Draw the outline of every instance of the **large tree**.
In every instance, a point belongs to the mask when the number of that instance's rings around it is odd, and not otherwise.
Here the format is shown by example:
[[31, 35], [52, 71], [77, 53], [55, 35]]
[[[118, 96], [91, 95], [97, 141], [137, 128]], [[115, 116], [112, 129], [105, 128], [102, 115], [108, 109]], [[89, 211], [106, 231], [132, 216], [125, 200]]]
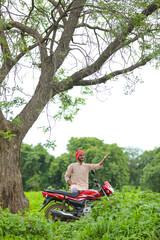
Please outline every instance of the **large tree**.
[[[28, 201], [23, 192], [22, 179], [20, 171], [20, 148], [23, 139], [49, 101], [54, 102], [54, 97], [58, 96], [62, 103], [61, 114], [69, 104], [77, 105], [79, 98], [72, 102], [66, 92], [76, 86], [85, 86], [107, 84], [107, 81], [114, 79], [119, 75], [129, 74], [135, 69], [144, 65], [151, 60], [158, 57], [159, 49], [159, 14], [160, 0], [146, 0], [142, 1], [132, 0], [61, 0], [32, 0], [28, 1], [20, 0], [0, 0], [0, 39], [1, 51], [0, 56], [1, 60], [0, 71], [0, 93], [1, 97], [0, 110], [0, 201], [2, 208], [9, 208], [14, 213], [28, 206]], [[38, 69], [39, 79], [34, 92], [27, 95], [21, 96], [26, 90], [21, 88], [22, 82], [25, 86], [30, 83], [31, 76], [23, 79], [19, 77], [20, 72], [24, 70], [25, 66]], [[19, 111], [12, 112], [12, 106], [20, 107]]]

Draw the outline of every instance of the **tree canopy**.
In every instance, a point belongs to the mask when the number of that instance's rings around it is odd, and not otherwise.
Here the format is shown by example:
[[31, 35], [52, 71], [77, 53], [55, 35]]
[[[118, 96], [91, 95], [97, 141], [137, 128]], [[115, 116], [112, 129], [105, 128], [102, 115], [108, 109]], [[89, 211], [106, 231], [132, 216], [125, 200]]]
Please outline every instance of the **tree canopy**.
[[[16, 0], [7, 1], [3, 0], [1, 3], [1, 13], [0, 17], [1, 27], [0, 35], [1, 39], [1, 64], [0, 73], [1, 94], [3, 101], [1, 101], [1, 111], [8, 113], [15, 104], [18, 107], [24, 104], [24, 109], [16, 116], [17, 110], [12, 116], [8, 115], [9, 119], [12, 119], [12, 123], [21, 123], [22, 129], [22, 138], [24, 137], [43, 109], [49, 101], [55, 102], [56, 94], [62, 104], [59, 113], [67, 119], [72, 118], [67, 114], [67, 110], [71, 105], [75, 107], [73, 113], [77, 113], [77, 103], [83, 104], [83, 100], [79, 98], [72, 100], [65, 92], [75, 86], [85, 86], [101, 84], [115, 78], [123, 73], [128, 81], [128, 85], [136, 83], [135, 77], [129, 82], [133, 70], [144, 65], [152, 59], [157, 59], [159, 55], [159, 1], [127, 1], [103, 1], [99, 0], [93, 1], [76, 0], [68, 1], [61, 1], [47, 0], [43, 1], [35, 0], [29, 2]], [[26, 86], [31, 83], [26, 79], [21, 83], [25, 67], [30, 69], [37, 69], [36, 74], [39, 78], [33, 91], [25, 97], [21, 94], [26, 92], [22, 85], [27, 82]], [[5, 129], [1, 129], [1, 135], [5, 135]], [[17, 75], [16, 82], [13, 74]]]

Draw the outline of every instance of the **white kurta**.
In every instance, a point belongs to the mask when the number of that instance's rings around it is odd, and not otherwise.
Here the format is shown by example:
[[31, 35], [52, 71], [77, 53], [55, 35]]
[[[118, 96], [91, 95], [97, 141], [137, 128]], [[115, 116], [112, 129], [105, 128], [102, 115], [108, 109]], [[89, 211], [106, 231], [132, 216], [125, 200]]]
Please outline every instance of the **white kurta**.
[[89, 164], [82, 162], [82, 164], [81, 164], [78, 162], [74, 163], [71, 163], [68, 167], [65, 175], [65, 179], [66, 183], [69, 179], [72, 181], [72, 186], [71, 184], [70, 190], [73, 190], [71, 189], [76, 188], [78, 190], [87, 190], [88, 188], [88, 175], [89, 173], [92, 169], [97, 170], [101, 168], [101, 166], [98, 162], [98, 164]]

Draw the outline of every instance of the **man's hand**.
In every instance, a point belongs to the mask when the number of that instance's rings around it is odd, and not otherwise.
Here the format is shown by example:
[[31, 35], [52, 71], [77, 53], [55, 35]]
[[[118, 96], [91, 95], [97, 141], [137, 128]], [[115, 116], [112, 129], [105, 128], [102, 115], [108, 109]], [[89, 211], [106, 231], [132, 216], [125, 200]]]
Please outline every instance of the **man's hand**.
[[102, 165], [105, 160], [110, 154], [109, 152], [107, 155], [105, 155], [101, 162], [98, 164]]
[[66, 182], [70, 185], [72, 185], [72, 181], [70, 180], [69, 180]]
[[110, 154], [109, 152], [107, 155], [105, 155], [103, 159], [105, 160]]

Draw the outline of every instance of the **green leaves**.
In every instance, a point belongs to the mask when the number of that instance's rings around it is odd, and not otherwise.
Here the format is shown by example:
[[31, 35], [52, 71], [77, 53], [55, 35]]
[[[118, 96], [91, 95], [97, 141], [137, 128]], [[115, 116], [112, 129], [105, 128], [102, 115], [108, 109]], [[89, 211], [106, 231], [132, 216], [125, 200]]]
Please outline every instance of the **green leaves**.
[[17, 135], [15, 134], [14, 134], [9, 130], [5, 132], [5, 131], [0, 130], [0, 137], [1, 135], [3, 139], [9, 140], [13, 139], [11, 138]]
[[158, 148], [156, 149], [155, 149], [153, 157], [149, 163], [143, 168], [143, 174], [141, 176], [140, 182], [143, 187], [143, 189], [149, 189], [156, 192], [160, 192], [160, 149]]
[[[54, 157], [49, 154], [46, 149], [39, 144], [37, 146], [33, 147], [26, 144], [22, 144], [21, 153], [21, 169], [23, 182], [23, 186], [25, 190], [25, 191], [34, 190], [39, 190], [45, 188], [50, 185], [50, 181], [53, 179], [51, 178], [50, 180], [49, 174], [50, 164], [51, 166], [52, 161], [54, 161]], [[53, 147], [54, 143], [48, 141], [47, 144]]]
[[10, 214], [8, 210], [2, 211], [1, 207], [0, 209], [0, 213], [1, 217], [0, 224], [0, 238], [3, 239], [30, 239], [43, 240], [47, 239], [51, 239], [53, 233], [51, 229], [51, 224], [47, 222], [45, 218], [39, 214], [27, 213], [26, 211], [25, 216], [21, 216], [20, 214]]
[[13, 100], [9, 101], [0, 101], [0, 109], [4, 110], [6, 114], [7, 113], [12, 113], [12, 108], [15, 107], [19, 107], [27, 103], [26, 102], [24, 99], [24, 98], [19, 97], [15, 97]]
[[160, 234], [157, 230], [160, 226], [159, 219], [158, 221], [159, 215], [160, 194], [157, 194], [149, 192], [140, 192], [139, 190], [135, 190], [130, 192], [116, 192], [114, 196], [108, 201], [104, 198], [102, 198], [102, 201], [95, 204], [91, 214], [81, 218], [79, 221], [72, 223], [67, 224], [63, 223], [59, 223], [54, 225], [54, 234], [53, 239], [58, 239], [90, 240], [94, 239], [99, 240], [99, 239], [108, 240], [123, 239], [121, 240], [136, 239], [136, 240], [143, 239], [151, 240], [154, 239], [159, 239]]
[[48, 150], [48, 148], [52, 148], [54, 150], [56, 146], [55, 141], [46, 140], [48, 141], [44, 144], [44, 148], [45, 146]]
[[26, 194], [30, 201], [30, 212], [25, 212], [24, 217], [20, 214], [12, 214], [7, 210], [3, 211], [0, 207], [0, 239], [13, 239], [44, 240], [48, 239], [55, 240], [72, 240], [100, 240], [98, 239], [107, 240], [130, 240], [128, 239], [137, 240], [151, 240], [160, 238], [160, 220], [159, 222], [160, 214], [160, 194], [147, 191], [143, 191], [130, 189], [128, 192], [126, 188], [121, 192], [116, 191], [114, 196], [109, 199], [109, 201], [104, 197], [101, 201], [95, 203], [91, 214], [86, 215], [75, 222], [66, 223], [64, 222], [48, 222], [44, 217], [44, 211], [38, 213], [44, 199], [42, 196], [41, 192], [27, 192]]
[[54, 116], [54, 118], [60, 120], [62, 118], [63, 118], [68, 121], [72, 121], [75, 115], [77, 115], [77, 114], [80, 109], [78, 106], [79, 105], [85, 105], [85, 100], [84, 98], [76, 97], [74, 98], [69, 95], [66, 92], [64, 93], [59, 94], [60, 104], [58, 112]]

